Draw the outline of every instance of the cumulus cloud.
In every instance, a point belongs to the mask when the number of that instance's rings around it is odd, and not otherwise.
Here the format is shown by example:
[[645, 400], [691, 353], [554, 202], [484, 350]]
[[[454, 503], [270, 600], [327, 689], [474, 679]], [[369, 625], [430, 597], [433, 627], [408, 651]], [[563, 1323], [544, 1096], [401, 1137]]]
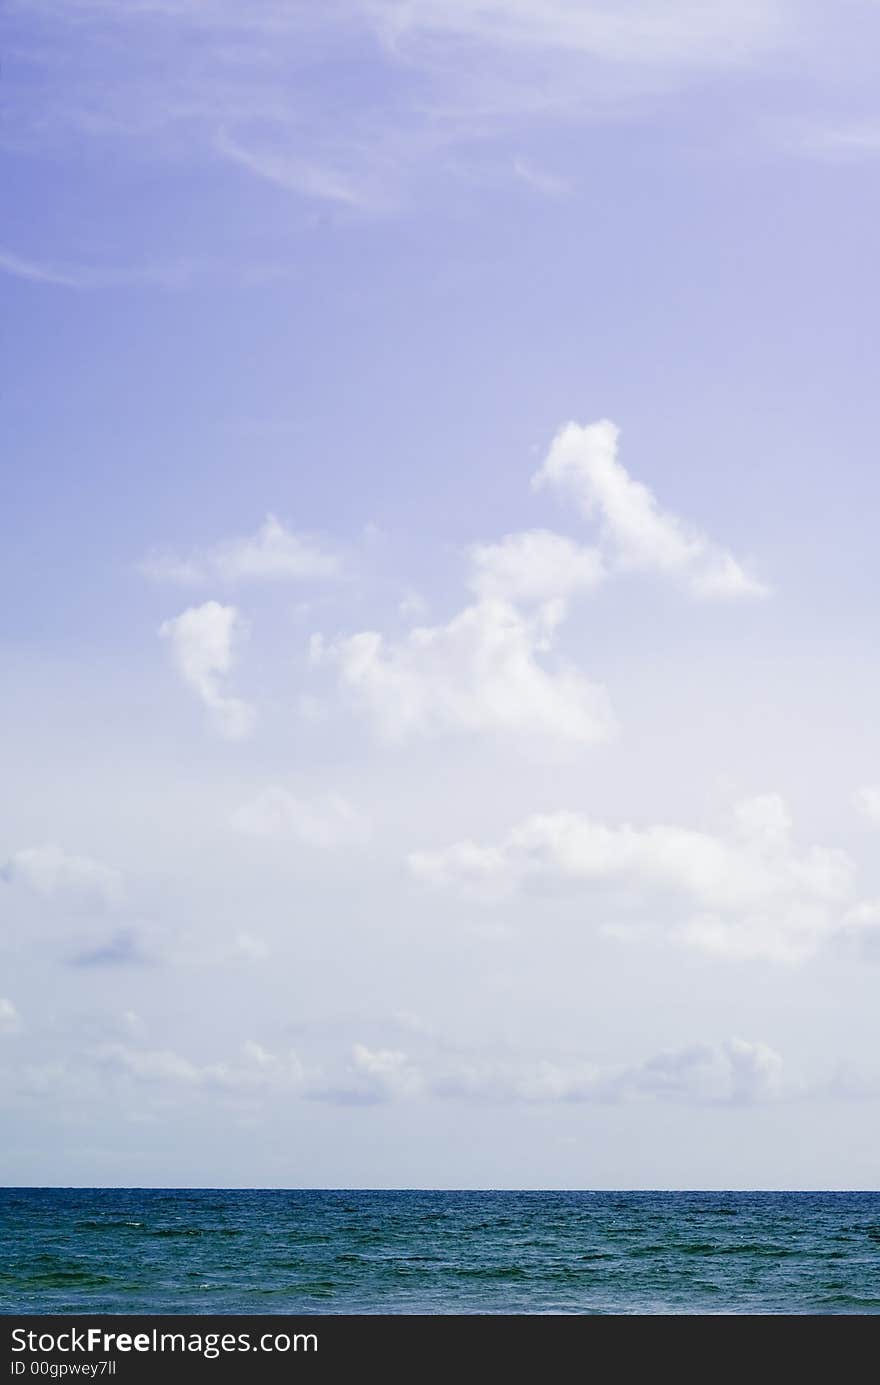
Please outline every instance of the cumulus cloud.
[[88, 857], [68, 853], [53, 844], [18, 850], [0, 868], [0, 878], [11, 884], [21, 884], [42, 898], [58, 902], [66, 906], [91, 910], [112, 908], [120, 904], [124, 893], [122, 872]]
[[507, 535], [499, 543], [474, 545], [470, 551], [472, 566], [470, 586], [478, 598], [542, 606], [563, 601], [578, 590], [592, 590], [600, 584], [606, 575], [603, 560], [597, 550], [583, 547], [567, 538], [547, 530], [540, 529]]
[[341, 556], [317, 536], [289, 531], [270, 513], [256, 534], [223, 542], [184, 557], [156, 553], [141, 564], [141, 570], [153, 579], [195, 585], [213, 583], [265, 582], [331, 578], [339, 575], [342, 569]]
[[330, 664], [386, 740], [401, 740], [413, 734], [449, 731], [514, 733], [552, 740], [589, 744], [607, 739], [615, 727], [606, 690], [563, 661], [549, 667], [545, 662], [570, 599], [576, 592], [594, 589], [604, 579], [604, 565], [598, 552], [550, 531], [540, 529], [509, 534], [497, 543], [474, 544], [469, 550], [469, 586], [476, 599], [444, 625], [415, 625], [402, 640], [389, 640], [376, 631], [365, 631], [327, 644], [319, 634], [312, 638], [311, 664]]
[[647, 488], [631, 478], [617, 459], [618, 428], [607, 420], [584, 427], [571, 422], [559, 431], [532, 486], [551, 486], [572, 493], [585, 514], [599, 516], [599, 547], [588, 547], [544, 528], [510, 533], [497, 542], [470, 546], [468, 584], [474, 600], [444, 625], [415, 625], [403, 639], [390, 639], [371, 629], [327, 643], [321, 635], [312, 636], [311, 663], [330, 664], [386, 739], [405, 739], [409, 734], [455, 730], [515, 732], [567, 742], [594, 743], [608, 738], [614, 726], [606, 690], [567, 664], [549, 668], [542, 661], [550, 652], [574, 594], [595, 590], [614, 570], [645, 569], [676, 573], [694, 593], [705, 598], [759, 595], [766, 591], [731, 554], [661, 507]]
[[694, 595], [707, 599], [765, 595], [768, 589], [750, 575], [730, 553], [675, 515], [663, 509], [647, 486], [633, 479], [617, 458], [619, 430], [609, 419], [584, 426], [571, 422], [560, 428], [539, 471], [532, 477], [535, 489], [550, 487], [570, 496], [587, 518], [599, 518], [601, 545], [612, 566], [620, 570], [655, 571], [679, 577]]
[[209, 601], [198, 607], [190, 607], [177, 617], [163, 622], [159, 629], [160, 636], [169, 642], [175, 663], [185, 682], [193, 688], [209, 711], [214, 725], [220, 734], [228, 739], [241, 739], [251, 732], [254, 720], [254, 710], [240, 699], [228, 696], [223, 692], [223, 681], [232, 669], [234, 641], [242, 632], [243, 624], [235, 607], [222, 605], [215, 601]]
[[238, 831], [252, 836], [283, 841], [296, 841], [311, 847], [324, 848], [360, 841], [366, 834], [366, 824], [361, 816], [345, 798], [328, 794], [311, 800], [298, 797], [281, 787], [270, 786], [239, 808], [233, 816], [233, 825]]
[[443, 850], [411, 852], [408, 861], [412, 875], [433, 886], [458, 888], [486, 898], [502, 898], [520, 891], [563, 887], [603, 903], [603, 916], [613, 924], [616, 905], [626, 903], [628, 919], [634, 906], [640, 919], [665, 922], [678, 941], [721, 957], [795, 962], [810, 956], [832, 935], [845, 926], [851, 896], [853, 867], [849, 856], [842, 850], [814, 847], [799, 851], [793, 841], [786, 807], [778, 795], [769, 794], [739, 803], [725, 832], [714, 833], [670, 825], [607, 825], [572, 811], [532, 815], [497, 844], [484, 846], [465, 840]]
[[0, 1036], [10, 1036], [19, 1032], [21, 1025], [19, 1014], [14, 1004], [7, 998], [0, 997]]
[[312, 663], [329, 663], [336, 667], [342, 684], [354, 694], [383, 738], [400, 741], [413, 734], [448, 731], [516, 733], [589, 745], [607, 739], [614, 727], [607, 692], [564, 662], [548, 669], [541, 661], [550, 641], [545, 619], [528, 617], [508, 602], [488, 598], [464, 609], [446, 625], [414, 628], [402, 641], [389, 641], [375, 631], [365, 631], [326, 646], [319, 637], [312, 642]]

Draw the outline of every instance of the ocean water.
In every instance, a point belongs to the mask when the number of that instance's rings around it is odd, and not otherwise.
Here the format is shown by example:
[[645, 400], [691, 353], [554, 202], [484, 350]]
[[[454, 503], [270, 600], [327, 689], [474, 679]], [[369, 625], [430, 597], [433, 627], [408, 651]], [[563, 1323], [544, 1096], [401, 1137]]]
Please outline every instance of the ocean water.
[[880, 1313], [880, 1193], [270, 1191], [0, 1189], [0, 1310], [7, 1313], [648, 1313]]

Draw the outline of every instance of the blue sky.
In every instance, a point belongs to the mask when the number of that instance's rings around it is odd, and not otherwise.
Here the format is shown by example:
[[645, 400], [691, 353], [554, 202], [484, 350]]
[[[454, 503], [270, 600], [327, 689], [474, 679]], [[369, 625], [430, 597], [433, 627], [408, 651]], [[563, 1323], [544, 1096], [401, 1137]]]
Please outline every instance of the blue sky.
[[867, 1186], [873, 1182], [880, 1095], [875, 994], [880, 949], [878, 670], [873, 635], [879, 414], [873, 357], [879, 121], [871, 59], [879, 27], [873, 4], [464, 0], [258, 0], [245, 10], [224, 0], [30, 0], [3, 11], [0, 140], [5, 196], [0, 252], [5, 387], [0, 718], [0, 1088], [13, 1134], [0, 1156], [0, 1178], [13, 1182], [442, 1186]]

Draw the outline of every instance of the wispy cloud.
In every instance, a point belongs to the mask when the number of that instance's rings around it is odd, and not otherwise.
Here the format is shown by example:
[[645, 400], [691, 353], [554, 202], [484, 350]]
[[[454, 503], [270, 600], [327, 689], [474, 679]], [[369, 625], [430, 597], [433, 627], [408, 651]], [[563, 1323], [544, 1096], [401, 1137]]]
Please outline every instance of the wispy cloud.
[[363, 176], [359, 185], [356, 179], [331, 167], [290, 153], [282, 153], [268, 148], [250, 147], [221, 130], [217, 137], [215, 147], [219, 153], [252, 174], [277, 186], [316, 200], [363, 208], [373, 204], [375, 197], [364, 184]]
[[557, 198], [566, 196], [572, 192], [574, 185], [571, 179], [544, 170], [521, 158], [514, 160], [513, 169], [517, 178], [533, 190], [547, 197]]
[[833, 162], [853, 162], [876, 159], [880, 154], [880, 119], [870, 121], [836, 124], [812, 125], [804, 131], [800, 131], [795, 139], [789, 142], [798, 152]]
[[[107, 0], [45, 0], [39, 7], [11, 4], [6, 22], [14, 37], [25, 30], [29, 55], [7, 73], [5, 138], [14, 144], [114, 139], [205, 161], [218, 156], [299, 196], [361, 209], [393, 204], [402, 181], [421, 174], [428, 155], [435, 174], [445, 155], [538, 121], [588, 120], [679, 85], [704, 71], [720, 74], [759, 66], [789, 42], [796, 31], [794, 8], [784, 0], [720, 0], [709, 6], [694, 0], [633, 0], [613, 6], [602, 0], [415, 0], [326, 0], [321, 4], [256, 0], [245, 7], [225, 1], [154, 0], [120, 6]], [[565, 178], [506, 155], [503, 167], [547, 196], [566, 190]], [[352, 58], [381, 75], [379, 88], [345, 88]], [[71, 44], [85, 45], [80, 62], [59, 61]], [[314, 73], [324, 70], [329, 78], [317, 84]]]
[[199, 282], [227, 282], [231, 280], [246, 286], [258, 286], [295, 277], [301, 272], [294, 264], [282, 260], [204, 258], [178, 261], [165, 264], [114, 266], [41, 260], [0, 249], [0, 274], [35, 284], [81, 292], [146, 287], [172, 292], [185, 289]]
[[64, 269], [48, 264], [43, 264], [0, 250], [0, 272], [18, 278], [37, 283], [61, 286], [74, 289], [92, 286], [88, 272]]
[[57, 264], [38, 261], [0, 249], [0, 273], [35, 283], [62, 287], [74, 290], [81, 290], [142, 285], [152, 285], [169, 288], [181, 287], [190, 281], [195, 271], [193, 266], [184, 264], [162, 268], [148, 266], [117, 268], [102, 268]]

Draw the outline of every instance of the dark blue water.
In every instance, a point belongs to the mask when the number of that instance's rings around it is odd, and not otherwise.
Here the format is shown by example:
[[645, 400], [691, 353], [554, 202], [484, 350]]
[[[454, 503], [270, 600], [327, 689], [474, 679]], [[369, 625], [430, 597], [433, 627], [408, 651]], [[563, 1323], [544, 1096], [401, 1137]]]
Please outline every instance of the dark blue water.
[[880, 1193], [706, 1193], [237, 1191], [0, 1189], [0, 1309], [5, 1312], [70, 1313], [880, 1313]]

